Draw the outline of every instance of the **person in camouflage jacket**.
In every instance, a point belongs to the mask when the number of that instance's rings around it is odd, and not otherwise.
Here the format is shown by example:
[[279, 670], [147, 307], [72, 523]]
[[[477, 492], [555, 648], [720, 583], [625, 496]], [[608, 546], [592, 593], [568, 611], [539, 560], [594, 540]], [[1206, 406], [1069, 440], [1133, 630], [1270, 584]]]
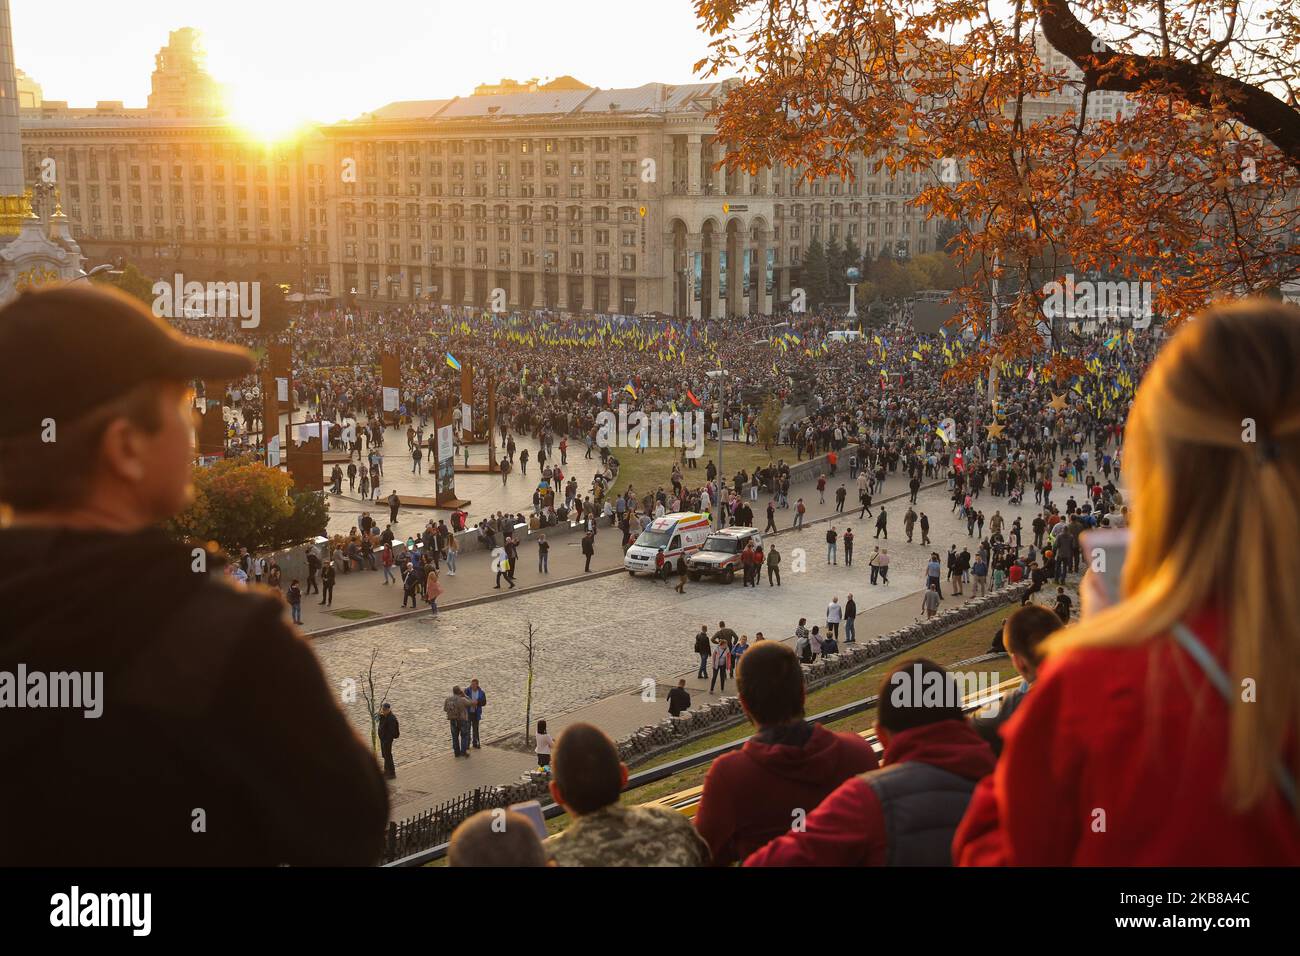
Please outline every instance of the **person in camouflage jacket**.
[[553, 798], [566, 809], [575, 821], [565, 830], [549, 839], [545, 845], [550, 859], [560, 866], [643, 867], [694, 867], [708, 864], [709, 849], [687, 817], [665, 808], [620, 806], [618, 797], [627, 780], [627, 767], [619, 761], [616, 747], [607, 735], [592, 725], [580, 723], [567, 727], [556, 743], [553, 758], [554, 779], [550, 786]]

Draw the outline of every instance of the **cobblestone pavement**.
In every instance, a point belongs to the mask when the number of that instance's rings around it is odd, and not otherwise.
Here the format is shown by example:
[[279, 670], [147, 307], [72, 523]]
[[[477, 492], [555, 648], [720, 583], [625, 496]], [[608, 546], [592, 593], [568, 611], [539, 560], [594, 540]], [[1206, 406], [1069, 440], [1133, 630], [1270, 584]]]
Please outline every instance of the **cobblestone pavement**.
[[[456, 473], [456, 492], [459, 497], [471, 501], [467, 509], [471, 525], [498, 511], [531, 511], [531, 495], [541, 474], [537, 464], [538, 442], [534, 438], [516, 435], [515, 469], [504, 484], [499, 474]], [[428, 472], [427, 445], [419, 473], [412, 473], [412, 462], [406, 444], [405, 429], [386, 428], [382, 452], [384, 459], [381, 492], [384, 498], [395, 488], [400, 498], [406, 495], [435, 496], [435, 475]], [[387, 504], [374, 505], [361, 499], [358, 492], [349, 492], [345, 477], [343, 497], [330, 495], [329, 532], [347, 534], [365, 510], [382, 523], [387, 520]], [[571, 438], [567, 464], [561, 467], [567, 477], [576, 476], [580, 493], [587, 493], [599, 465], [599, 457], [595, 452], [590, 460], [584, 459], [585, 445]], [[431, 509], [403, 508], [403, 513], [419, 519], [419, 528], [430, 518], [447, 518], [448, 511]], [[470, 445], [470, 463], [488, 464], [487, 444]], [[528, 473], [519, 473], [519, 453], [526, 448], [529, 452]], [[498, 439], [498, 461], [505, 456]], [[464, 461], [463, 452], [457, 458], [458, 467]], [[557, 446], [553, 451], [558, 463], [559, 453]]]
[[[536, 653], [532, 719], [554, 716], [638, 685], [647, 677], [660, 686], [696, 672], [692, 638], [702, 623], [714, 630], [720, 620], [752, 638], [759, 629], [769, 638], [789, 638], [800, 615], [824, 625], [824, 608], [833, 595], [843, 603], [851, 591], [859, 607], [857, 628], [861, 640], [874, 635], [871, 608], [914, 594], [919, 617], [924, 566], [930, 552], [977, 544], [954, 514], [943, 484], [921, 492], [917, 508], [931, 517], [931, 547], [907, 543], [901, 526], [907, 498], [890, 503], [890, 585], [871, 587], [866, 563], [874, 543], [874, 520], [857, 520], [857, 510], [833, 522], [839, 531], [851, 525], [857, 538], [853, 568], [845, 566], [841, 545], [838, 565], [826, 565], [825, 523], [779, 534], [775, 539], [784, 557], [784, 587], [748, 589], [711, 582], [688, 583], [685, 595], [677, 595], [670, 584], [619, 574], [443, 613], [437, 621], [427, 614], [317, 638], [313, 642], [328, 676], [338, 687], [346, 677], [359, 678], [367, 671], [372, 649], [377, 650], [376, 683], [382, 689], [397, 674], [388, 697], [402, 721], [403, 733], [398, 747], [399, 763], [451, 750], [441, 704], [453, 686], [477, 677], [490, 698], [482, 729], [485, 740], [524, 729], [526, 676], [522, 643], [530, 621], [536, 626]], [[1037, 510], [1032, 500], [1017, 508], [986, 495], [976, 503], [990, 517], [998, 509], [1008, 523], [1018, 514], [1026, 528]], [[360, 700], [344, 706], [360, 731], [368, 735], [366, 710]], [[885, 494], [906, 492], [901, 477], [893, 477]], [[796, 574], [797, 548], [804, 548], [807, 570]], [[777, 524], [788, 526], [791, 512], [782, 512]], [[1078, 488], [1060, 488], [1061, 501]], [[692, 694], [703, 689], [692, 679]]]

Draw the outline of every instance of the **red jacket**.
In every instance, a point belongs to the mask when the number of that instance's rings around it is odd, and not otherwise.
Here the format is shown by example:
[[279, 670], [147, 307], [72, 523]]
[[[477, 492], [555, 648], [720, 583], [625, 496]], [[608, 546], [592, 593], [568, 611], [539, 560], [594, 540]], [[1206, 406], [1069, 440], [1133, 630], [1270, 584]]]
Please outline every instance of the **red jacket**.
[[[807, 817], [804, 832], [788, 831], [745, 859], [744, 866], [879, 866], [885, 863], [887, 854], [885, 819], [876, 793], [860, 775], [844, 782]], [[885, 752], [885, 766], [914, 760], [926, 763], [974, 781], [991, 773], [996, 762], [991, 749], [964, 721], [946, 720], [901, 732], [891, 737]]]
[[695, 826], [711, 848], [714, 865], [725, 865], [742, 859], [791, 827], [795, 808], [810, 811], [846, 779], [879, 766], [873, 747], [857, 734], [832, 732], [819, 725], [812, 725], [812, 736], [801, 746], [761, 743], [754, 737], [739, 750], [722, 756], [713, 762], [704, 782], [702, 797], [695, 817]]
[[[1300, 827], [1278, 790], [1248, 814], [1233, 813], [1222, 793], [1230, 749], [1226, 704], [1190, 657], [1170, 637], [1163, 636], [1133, 647], [1080, 649], [1049, 660], [1025, 700], [1001, 729], [1006, 744], [995, 774], [979, 786], [954, 841], [954, 860], [963, 865], [1227, 866], [1300, 864]], [[1220, 653], [1219, 629], [1213, 614], [1201, 613], [1186, 622], [1212, 652]]]

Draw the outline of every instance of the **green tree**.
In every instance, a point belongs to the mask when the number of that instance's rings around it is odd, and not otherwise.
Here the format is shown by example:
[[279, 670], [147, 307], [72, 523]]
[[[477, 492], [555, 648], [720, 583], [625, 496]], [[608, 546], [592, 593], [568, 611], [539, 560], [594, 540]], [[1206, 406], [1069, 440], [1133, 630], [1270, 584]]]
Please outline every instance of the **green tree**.
[[826, 299], [829, 289], [829, 265], [824, 247], [819, 239], [814, 239], [809, 245], [805, 255], [802, 267], [802, 281], [810, 306], [820, 305]]
[[780, 417], [782, 408], [780, 400], [773, 395], [769, 395], [757, 420], [756, 425], [759, 439], [762, 443], [765, 451], [770, 449], [775, 442], [779, 434]]
[[833, 237], [826, 248], [826, 253], [828, 276], [828, 296], [831, 300], [836, 301], [847, 298], [846, 263], [845, 252], [837, 237]]
[[132, 263], [126, 263], [124, 267], [119, 274], [113, 275], [102, 273], [94, 277], [91, 281], [115, 286], [124, 292], [138, 299], [151, 308], [155, 300], [155, 296], [153, 292], [153, 282], [148, 278]]
[[277, 536], [292, 525], [295, 509], [291, 478], [286, 472], [268, 467], [251, 454], [238, 458], [219, 461], [208, 467], [196, 467], [193, 474], [195, 494], [193, 503], [167, 524], [167, 529], [178, 538], [207, 542], [216, 541], [226, 552], [234, 552], [243, 546], [252, 551], [269, 549], [288, 543]]
[[906, 297], [913, 289], [913, 285], [904, 266], [885, 251], [872, 263], [869, 278], [881, 298], [896, 300]]
[[327, 498], [312, 491], [294, 490], [289, 494], [293, 510], [290, 515], [276, 524], [272, 532], [274, 545], [279, 546], [292, 546], [316, 537], [325, 535], [329, 516], [329, 504]]

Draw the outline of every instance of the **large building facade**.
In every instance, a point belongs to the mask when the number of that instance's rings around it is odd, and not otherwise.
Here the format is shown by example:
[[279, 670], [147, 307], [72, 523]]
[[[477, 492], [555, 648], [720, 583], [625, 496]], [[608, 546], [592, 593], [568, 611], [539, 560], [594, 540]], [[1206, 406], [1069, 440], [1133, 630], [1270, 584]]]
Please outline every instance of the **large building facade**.
[[393, 103], [355, 120], [316, 127], [282, 143], [259, 143], [223, 118], [194, 31], [180, 30], [158, 56], [148, 108], [132, 110], [110, 101], [85, 110], [40, 100], [22, 110], [23, 164], [29, 182], [57, 170], [57, 191], [73, 234], [90, 261], [130, 260], [148, 275], [199, 279], [263, 278], [362, 302], [419, 302], [707, 317], [768, 312], [787, 302], [800, 281], [801, 258], [811, 241], [853, 243], [866, 254], [916, 255], [937, 248], [937, 224], [905, 204], [924, 186], [918, 175], [873, 174], [865, 156], [852, 182], [826, 178], [803, 183], [795, 169], [764, 169], [753, 175], [716, 168], [726, 149], [708, 112], [727, 94], [729, 82], [598, 90], [567, 77], [549, 84], [505, 80], [461, 98]]

